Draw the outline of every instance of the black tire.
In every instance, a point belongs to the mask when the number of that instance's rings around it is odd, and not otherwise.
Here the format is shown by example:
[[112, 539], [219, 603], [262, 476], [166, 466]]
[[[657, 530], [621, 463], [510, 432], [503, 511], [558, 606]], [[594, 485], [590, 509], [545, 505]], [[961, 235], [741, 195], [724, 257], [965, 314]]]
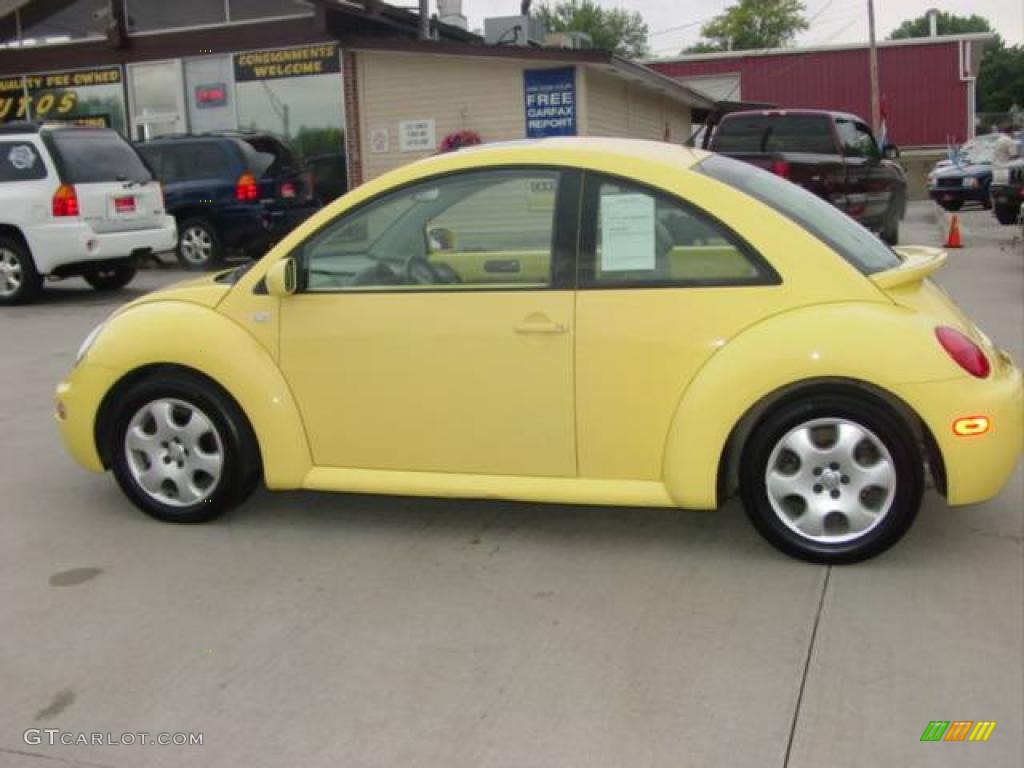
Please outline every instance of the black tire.
[[963, 206], [963, 201], [956, 200], [952, 201], [943, 201], [939, 204], [946, 210], [952, 212], [960, 211]]
[[1012, 206], [996, 205], [994, 208], [994, 213], [998, 221], [1002, 225], [1013, 225], [1017, 223], [1020, 213], [1020, 206]]
[[185, 269], [200, 271], [217, 269], [222, 265], [224, 253], [216, 230], [207, 219], [200, 217], [188, 217], [178, 223], [178, 243], [176, 251], [179, 262]]
[[[741, 460], [740, 477], [741, 495], [746, 512], [756, 529], [776, 548], [794, 557], [812, 562], [832, 564], [851, 563], [871, 558], [895, 544], [911, 526], [919, 509], [923, 491], [923, 460], [912, 434], [899, 416], [876, 404], [842, 394], [820, 394], [782, 402], [760, 421], [745, 444]], [[793, 475], [782, 473], [783, 483], [775, 489], [788, 487], [790, 477], [816, 484], [805, 488], [811, 503], [795, 504], [795, 513], [776, 511], [769, 493], [768, 468], [774, 451], [781, 461], [789, 461], [782, 440], [802, 432], [808, 424], [821, 424], [833, 421], [852, 426], [871, 438], [876, 438], [891, 457], [891, 465], [880, 452], [875, 452], [878, 464], [831, 463], [841, 452], [837, 441], [834, 455], [814, 453], [812, 461], [800, 462]], [[850, 505], [861, 511], [867, 506], [865, 500], [881, 490], [889, 503], [861, 533], [851, 529], [851, 518], [838, 511], [822, 512], [822, 507]], [[877, 466], [884, 476], [888, 467], [892, 468], [891, 487], [887, 490], [858, 479]], [[795, 530], [806, 514], [808, 525], [820, 521], [822, 533], [818, 538]], [[857, 443], [851, 455], [873, 443], [869, 440]], [[828, 525], [845, 521], [846, 531], [840, 527], [829, 533]], [[797, 493], [782, 500], [803, 498]], [[816, 426], [812, 429], [829, 430], [827, 426]]]
[[130, 283], [136, 275], [137, 271], [135, 267], [130, 265], [122, 265], [113, 267], [90, 270], [83, 275], [84, 279], [95, 289], [101, 291], [113, 291], [121, 289]]
[[[107, 456], [118, 484], [131, 501], [144, 512], [162, 521], [178, 523], [197, 523], [212, 520], [247, 499], [255, 489], [262, 475], [256, 439], [247, 419], [233, 400], [214, 385], [200, 378], [180, 373], [161, 373], [141, 380], [125, 393], [112, 417]], [[128, 451], [129, 428], [134, 430], [133, 421], [155, 404], [168, 401], [181, 404], [180, 410], [194, 409], [187, 420], [179, 416], [181, 425], [160, 435], [154, 423], [152, 437], [146, 432], [144, 422], [137, 422], [142, 435], [154, 452]], [[161, 440], [170, 435], [172, 442], [180, 436], [177, 459], [190, 462], [187, 468], [178, 471], [175, 479], [164, 479], [176, 489], [171, 495], [169, 486], [161, 485], [156, 494], [147, 490], [136, 477], [136, 470], [155, 468], [154, 479], [176, 471], [170, 444]], [[200, 456], [221, 456], [221, 469], [212, 482], [198, 480], [203, 471], [193, 469], [191, 462]], [[197, 412], [207, 420], [194, 431], [195, 439], [186, 436], [185, 427], [190, 427]], [[190, 486], [185, 486], [190, 497], [177, 503], [167, 503], [171, 497], [179, 496], [186, 475]], [[205, 425], [210, 430], [198, 436]]]
[[24, 242], [19, 237], [0, 236], [0, 305], [17, 305], [31, 303], [37, 298], [42, 288], [42, 279], [37, 271], [32, 257]]

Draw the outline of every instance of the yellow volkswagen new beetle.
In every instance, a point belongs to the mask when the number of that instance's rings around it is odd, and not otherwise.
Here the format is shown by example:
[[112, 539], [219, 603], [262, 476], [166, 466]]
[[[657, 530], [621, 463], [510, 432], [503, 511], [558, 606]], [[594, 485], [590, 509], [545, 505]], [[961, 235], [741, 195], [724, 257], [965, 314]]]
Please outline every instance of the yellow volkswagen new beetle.
[[152, 293], [119, 309], [84, 341], [74, 369], [57, 391], [57, 418], [70, 453], [89, 470], [111, 469], [128, 498], [157, 519], [179, 522], [204, 521], [243, 501], [261, 480], [271, 488], [713, 509], [737, 490], [754, 525], [771, 543], [791, 555], [821, 562], [850, 562], [881, 553], [909, 529], [921, 502], [926, 465], [951, 505], [991, 499], [1011, 476], [1021, 451], [1024, 411], [1020, 373], [928, 278], [946, 256], [934, 249], [905, 247], [895, 251], [831, 206], [786, 181], [730, 159], [660, 143], [620, 140], [561, 139], [491, 145], [427, 159], [386, 174], [332, 203], [254, 264]]

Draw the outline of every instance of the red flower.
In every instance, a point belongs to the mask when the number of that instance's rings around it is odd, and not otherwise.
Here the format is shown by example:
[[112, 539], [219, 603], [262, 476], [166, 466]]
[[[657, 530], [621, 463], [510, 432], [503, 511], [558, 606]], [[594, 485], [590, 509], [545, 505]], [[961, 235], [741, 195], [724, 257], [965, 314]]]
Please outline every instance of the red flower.
[[479, 134], [473, 130], [465, 129], [451, 133], [444, 137], [439, 148], [439, 152], [450, 152], [466, 147], [481, 144], [482, 140]]

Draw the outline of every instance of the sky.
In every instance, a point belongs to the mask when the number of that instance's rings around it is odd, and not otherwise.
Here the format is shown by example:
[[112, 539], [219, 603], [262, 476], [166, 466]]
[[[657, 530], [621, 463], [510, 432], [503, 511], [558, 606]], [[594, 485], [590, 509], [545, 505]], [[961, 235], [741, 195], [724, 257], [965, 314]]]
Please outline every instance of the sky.
[[[638, 11], [647, 23], [649, 32], [648, 44], [655, 56], [671, 56], [698, 40], [701, 23], [720, 13], [736, 0], [596, 0], [603, 7]], [[960, 15], [976, 14], [987, 18], [995, 30], [1010, 44], [1021, 43], [1024, 38], [1024, 0], [875, 0], [876, 28], [879, 39], [884, 39], [904, 20], [918, 17], [932, 7]], [[867, 0], [804, 0], [806, 17], [812, 22], [810, 28], [798, 37], [797, 45], [817, 45], [862, 42], [868, 40]], [[514, 15], [519, 14], [520, 0], [463, 0], [463, 13], [467, 16], [471, 29], [482, 29], [484, 17]], [[540, 5], [544, 0], [534, 0], [534, 6]]]

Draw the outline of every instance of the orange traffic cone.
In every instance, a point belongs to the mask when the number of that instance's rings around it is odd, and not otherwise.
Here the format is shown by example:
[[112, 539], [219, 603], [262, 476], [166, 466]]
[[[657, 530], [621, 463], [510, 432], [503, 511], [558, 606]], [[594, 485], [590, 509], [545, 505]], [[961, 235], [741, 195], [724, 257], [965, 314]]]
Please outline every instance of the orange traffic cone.
[[951, 249], [959, 249], [963, 247], [958, 217], [955, 213], [951, 215], [949, 232], [944, 247]]

